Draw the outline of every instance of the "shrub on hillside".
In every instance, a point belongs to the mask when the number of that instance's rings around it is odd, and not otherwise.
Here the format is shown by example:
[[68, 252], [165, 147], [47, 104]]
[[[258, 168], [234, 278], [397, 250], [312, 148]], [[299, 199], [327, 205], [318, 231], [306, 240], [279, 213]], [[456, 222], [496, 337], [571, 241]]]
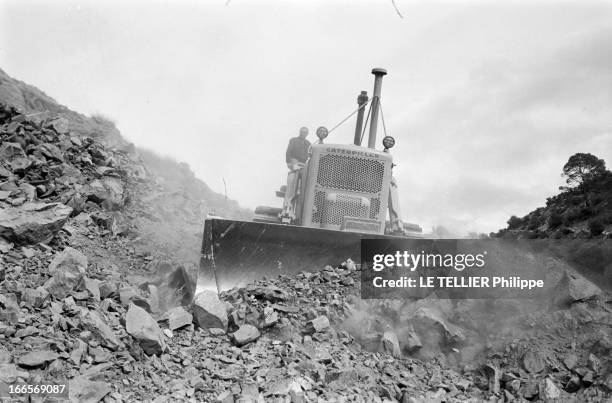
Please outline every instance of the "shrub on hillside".
[[514, 215], [510, 217], [511, 218], [507, 221], [508, 227], [508, 229], [512, 230], [515, 229], [519, 229], [522, 224], [523, 224], [523, 220]]
[[540, 209], [536, 210], [528, 216], [528, 220], [527, 229], [533, 231], [538, 229], [541, 224], [540, 215], [540, 211], [538, 210]]
[[550, 216], [548, 220], [548, 226], [550, 229], [554, 229], [560, 226], [563, 222], [563, 218], [560, 213], [553, 212]]
[[593, 218], [595, 219], [591, 219], [588, 223], [588, 226], [592, 236], [598, 236], [602, 234], [605, 228], [605, 224], [601, 218]]

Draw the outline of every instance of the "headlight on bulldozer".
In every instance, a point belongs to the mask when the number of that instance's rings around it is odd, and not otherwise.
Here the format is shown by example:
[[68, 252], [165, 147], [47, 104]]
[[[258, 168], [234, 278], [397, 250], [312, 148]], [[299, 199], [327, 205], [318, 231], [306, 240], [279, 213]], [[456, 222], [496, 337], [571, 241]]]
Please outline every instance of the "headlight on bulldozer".
[[382, 141], [383, 145], [385, 149], [389, 149], [393, 147], [395, 144], [395, 139], [391, 136], [385, 136]]
[[317, 128], [316, 133], [317, 137], [319, 138], [321, 142], [328, 136], [328, 130], [326, 127], [320, 126], [322, 127]]

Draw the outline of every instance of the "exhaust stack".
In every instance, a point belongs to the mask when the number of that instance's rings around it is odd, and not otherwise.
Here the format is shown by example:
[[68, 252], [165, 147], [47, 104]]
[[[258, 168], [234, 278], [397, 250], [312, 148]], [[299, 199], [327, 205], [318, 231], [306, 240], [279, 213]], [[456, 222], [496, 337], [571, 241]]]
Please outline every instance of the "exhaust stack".
[[376, 135], [377, 129], [378, 115], [380, 104], [380, 97], [382, 84], [382, 80], [383, 76], [387, 74], [386, 70], [382, 68], [374, 68], [371, 73], [375, 75], [374, 87], [371, 106], [372, 114], [371, 118], [369, 135], [368, 142], [368, 148], [374, 149], [376, 144]]
[[357, 101], [359, 108], [357, 115], [357, 119], [354, 138], [354, 144], [361, 147], [361, 133], [363, 129], [363, 121], [365, 108], [364, 105], [368, 102], [369, 98], [368, 99], [367, 91], [361, 91], [360, 95], [358, 96]]

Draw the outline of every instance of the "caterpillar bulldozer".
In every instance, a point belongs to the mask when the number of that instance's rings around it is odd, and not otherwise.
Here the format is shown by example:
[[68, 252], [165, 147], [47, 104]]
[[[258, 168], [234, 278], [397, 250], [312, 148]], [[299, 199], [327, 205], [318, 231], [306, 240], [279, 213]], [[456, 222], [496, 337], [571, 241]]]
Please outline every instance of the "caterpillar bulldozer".
[[[384, 136], [382, 150], [375, 149], [382, 81], [387, 72], [381, 68], [373, 68], [374, 88], [371, 100], [365, 91], [361, 91], [357, 99], [358, 109], [333, 129], [357, 113], [354, 144], [326, 144], [325, 140], [331, 131], [322, 126], [317, 129], [318, 144], [311, 144], [308, 161], [291, 165], [286, 183], [275, 195], [283, 199], [282, 207], [257, 206], [253, 221], [240, 221], [208, 216], [205, 222], [199, 272], [196, 293], [207, 288], [218, 292], [262, 278], [322, 269], [325, 265], [343, 262], [348, 258], [359, 261], [361, 239], [407, 237], [420, 237], [420, 226], [404, 223], [401, 218], [397, 186], [392, 174], [393, 160], [390, 150], [396, 142], [391, 136]], [[361, 144], [369, 120], [369, 133], [367, 147]], [[364, 125], [364, 113], [368, 102], [370, 106]]]

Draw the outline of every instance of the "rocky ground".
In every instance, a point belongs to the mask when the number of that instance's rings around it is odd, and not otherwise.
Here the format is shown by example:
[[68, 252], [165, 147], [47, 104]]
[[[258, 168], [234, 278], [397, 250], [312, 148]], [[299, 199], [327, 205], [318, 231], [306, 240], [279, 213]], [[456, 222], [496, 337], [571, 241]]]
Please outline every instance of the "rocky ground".
[[[112, 143], [71, 130], [66, 117], [29, 115], [4, 105], [0, 109], [0, 390], [5, 396], [9, 385], [17, 383], [69, 383], [71, 401], [97, 402], [136, 401], [274, 402], [413, 401], [601, 401], [612, 400], [612, 301], [607, 293], [576, 274], [559, 267], [555, 291], [546, 301], [486, 300], [449, 301], [430, 297], [417, 301], [363, 301], [359, 294], [359, 268], [349, 261], [295, 276], [264, 280], [229, 292], [193, 294], [193, 268], [205, 206], [184, 189], [159, 178], [132, 146], [116, 140]], [[549, 270], [558, 270], [554, 260]]]

